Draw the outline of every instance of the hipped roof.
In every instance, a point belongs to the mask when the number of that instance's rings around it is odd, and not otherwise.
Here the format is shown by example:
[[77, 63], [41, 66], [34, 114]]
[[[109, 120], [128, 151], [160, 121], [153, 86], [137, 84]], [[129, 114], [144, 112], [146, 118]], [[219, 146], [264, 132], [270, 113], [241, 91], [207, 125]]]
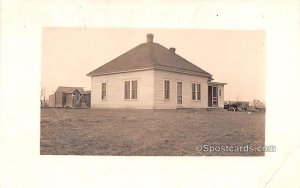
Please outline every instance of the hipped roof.
[[151, 42], [146, 42], [148, 43], [143, 43], [107, 63], [87, 74], [89, 76], [93, 76], [109, 74], [133, 71], [147, 69], [153, 69], [184, 73], [189, 74], [197, 75], [211, 78], [212, 76], [211, 74], [205, 71], [177, 54], [176, 53], [157, 43]]

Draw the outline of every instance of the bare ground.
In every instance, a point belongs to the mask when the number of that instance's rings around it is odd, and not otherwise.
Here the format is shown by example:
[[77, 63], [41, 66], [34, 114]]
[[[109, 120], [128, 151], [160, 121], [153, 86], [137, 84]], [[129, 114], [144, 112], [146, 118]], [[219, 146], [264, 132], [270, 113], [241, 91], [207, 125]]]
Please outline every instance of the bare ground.
[[263, 156], [263, 152], [236, 151], [234, 152], [227, 151], [211, 152], [200, 152], [196, 150], [202, 145], [216, 146], [233, 146], [233, 147], [249, 145], [255, 147], [264, 145], [265, 136], [265, 113], [259, 113], [232, 112], [222, 111], [188, 110], [121, 110], [67, 109], [48, 109], [41, 109], [41, 124], [40, 153], [43, 155], [115, 155], [138, 156], [181, 156], [185, 155], [190, 156], [212, 155], [223, 156]]

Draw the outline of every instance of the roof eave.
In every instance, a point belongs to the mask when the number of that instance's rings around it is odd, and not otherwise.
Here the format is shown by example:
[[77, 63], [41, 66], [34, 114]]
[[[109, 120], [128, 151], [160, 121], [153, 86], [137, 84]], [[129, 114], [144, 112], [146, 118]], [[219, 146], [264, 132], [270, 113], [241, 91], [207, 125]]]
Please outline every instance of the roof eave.
[[204, 72], [193, 71], [189, 70], [176, 68], [172, 67], [161, 66], [157, 66], [154, 68], [158, 70], [162, 70], [166, 71], [179, 73], [193, 75], [205, 77], [210, 78], [212, 79], [212, 75], [210, 73]]
[[172, 72], [185, 74], [199, 76], [206, 77], [212, 79], [213, 79], [211, 74], [204, 72], [199, 72], [193, 71], [182, 69], [173, 68], [167, 67], [158, 66], [160, 67], [155, 66], [157, 67], [152, 67], [141, 69], [136, 69], [125, 71], [107, 72], [100, 73], [96, 73], [92, 74], [92, 73], [87, 74], [87, 76], [93, 77], [96, 76], [101, 76], [105, 75], [116, 74], [132, 72], [148, 70], [154, 69], [157, 70], [167, 71]]
[[141, 71], [154, 69], [154, 67], [148, 67], [150, 68], [136, 69], [124, 71], [109, 72], [97, 73], [93, 73], [95, 74], [91, 73], [90, 73], [86, 75], [92, 77], [95, 76], [100, 76], [105, 75], [116, 74], [123, 73], [132, 72]]

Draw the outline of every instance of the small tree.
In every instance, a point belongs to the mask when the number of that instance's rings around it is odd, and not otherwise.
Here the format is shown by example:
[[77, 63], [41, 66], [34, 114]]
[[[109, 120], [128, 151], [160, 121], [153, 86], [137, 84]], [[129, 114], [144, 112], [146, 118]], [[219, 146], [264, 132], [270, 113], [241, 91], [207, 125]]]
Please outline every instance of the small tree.
[[[43, 104], [43, 100], [46, 100], [45, 99], [46, 89], [45, 88], [41, 88], [40, 99], [40, 104], [42, 108]], [[45, 102], [46, 101], [44, 101], [44, 102]]]

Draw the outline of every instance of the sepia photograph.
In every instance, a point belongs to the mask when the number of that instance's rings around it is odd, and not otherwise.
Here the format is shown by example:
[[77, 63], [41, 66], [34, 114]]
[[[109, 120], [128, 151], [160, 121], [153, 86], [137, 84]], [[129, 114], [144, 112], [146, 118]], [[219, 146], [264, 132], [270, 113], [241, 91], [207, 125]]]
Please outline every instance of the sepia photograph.
[[280, 188], [284, 187], [299, 188], [300, 160], [299, 117], [300, 95], [299, 85], [300, 77], [300, 16], [299, 0], [253, 1], [231, 0], [227, 1], [189, 0], [162, 1], [154, 0], [81, 0], [71, 1], [1, 0], [0, 8], [0, 188], [26, 187], [35, 188], [80, 188], [85, 187], [172, 188], [224, 187], [231, 188]]
[[265, 32], [261, 31], [228, 30], [146, 29], [71, 28], [50, 27], [42, 29], [42, 66], [40, 150], [40, 155], [102, 155], [125, 156], [264, 156], [264, 152], [276, 152], [275, 146], [265, 146]]

